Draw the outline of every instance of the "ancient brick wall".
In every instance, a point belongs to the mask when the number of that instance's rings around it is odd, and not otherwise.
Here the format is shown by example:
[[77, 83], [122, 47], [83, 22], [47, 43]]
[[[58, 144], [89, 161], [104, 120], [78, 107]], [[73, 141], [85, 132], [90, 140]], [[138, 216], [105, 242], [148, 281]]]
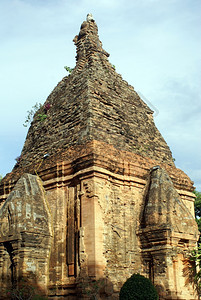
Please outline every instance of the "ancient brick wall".
[[[88, 287], [92, 296], [95, 280], [99, 280], [100, 299], [118, 299], [119, 290], [128, 277], [138, 272], [150, 278], [156, 286], [162, 299], [188, 300], [198, 299], [190, 280], [187, 255], [189, 250], [195, 248], [198, 235], [197, 227], [194, 217], [194, 205], [193, 183], [185, 173], [175, 167], [170, 150], [154, 123], [151, 110], [140, 98], [133, 88], [126, 83], [108, 61], [109, 54], [104, 50], [98, 36], [98, 29], [94, 20], [88, 20], [81, 25], [80, 33], [74, 40], [77, 50], [77, 61], [75, 69], [59, 83], [47, 99], [44, 105], [35, 115], [27, 136], [20, 159], [12, 171], [0, 183], [0, 264], [1, 288], [9, 288], [19, 283], [19, 277], [26, 277], [44, 293], [53, 299], [82, 299]], [[39, 120], [39, 113], [48, 115], [44, 121]]]
[[[147, 192], [147, 182], [149, 182], [150, 170], [157, 162], [144, 160], [138, 155], [120, 152], [114, 148], [98, 143], [92, 143], [99, 150], [93, 158], [89, 152], [90, 145], [82, 152], [82, 156], [78, 159], [75, 153], [69, 152], [69, 156], [74, 157], [74, 162], [59, 162], [55, 168], [43, 169], [38, 174], [42, 178], [50, 214], [49, 224], [53, 229], [51, 241], [51, 253], [47, 264], [49, 272], [47, 278], [47, 286], [49, 295], [61, 295], [75, 298], [76, 288], [76, 282], [89, 277], [106, 280], [105, 287], [102, 291], [102, 299], [118, 298], [118, 292], [125, 280], [135, 272], [139, 272], [149, 277], [153, 276], [154, 281], [164, 298], [168, 290], [178, 292], [185, 289], [181, 278], [175, 289], [173, 277], [178, 281], [177, 263], [180, 265], [180, 274], [183, 267], [183, 263], [188, 247], [193, 248], [197, 238], [197, 228], [192, 216], [188, 213], [188, 221], [189, 235], [181, 226], [177, 234], [175, 227], [168, 231], [160, 224], [155, 230], [152, 224], [143, 227], [142, 217], [145, 210], [145, 200]], [[175, 179], [175, 184], [182, 195], [189, 198], [191, 193], [184, 190], [184, 181], [190, 190], [192, 184], [184, 173], [175, 169], [173, 173], [178, 175]], [[153, 212], [146, 212], [153, 222], [154, 213], [158, 218], [159, 203], [148, 207], [153, 208]], [[193, 291], [191, 287], [189, 294], [191, 298], [182, 298], [191, 300]], [[165, 198], [167, 194], [163, 193], [160, 199]], [[165, 210], [161, 216], [167, 218]], [[176, 209], [177, 216], [181, 209]], [[105, 148], [105, 152], [101, 151], [101, 147]], [[189, 204], [193, 203], [193, 195]], [[171, 205], [167, 197], [167, 205]], [[33, 255], [28, 258], [33, 261]], [[171, 211], [168, 216], [172, 218]], [[147, 245], [147, 237], [150, 241]], [[164, 225], [170, 224], [166, 221]]]

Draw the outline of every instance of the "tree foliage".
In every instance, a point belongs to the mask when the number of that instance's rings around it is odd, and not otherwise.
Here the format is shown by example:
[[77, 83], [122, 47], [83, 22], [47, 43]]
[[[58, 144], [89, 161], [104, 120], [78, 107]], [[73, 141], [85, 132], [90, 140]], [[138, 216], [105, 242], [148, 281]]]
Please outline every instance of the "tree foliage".
[[201, 192], [195, 191], [194, 192], [195, 196], [196, 194], [195, 205], [195, 214], [196, 218], [200, 218], [201, 216]]
[[193, 282], [195, 285], [197, 291], [200, 296], [201, 292], [201, 245], [198, 245], [198, 248], [191, 251], [189, 258], [191, 263], [191, 269], [193, 277]]
[[[189, 259], [191, 263], [191, 269], [190, 267], [191, 273], [193, 280], [192, 282], [194, 283], [196, 288], [199, 295], [201, 294], [201, 238], [199, 238], [198, 243], [198, 247], [191, 251], [189, 255]], [[195, 191], [194, 192], [195, 196], [196, 195], [195, 203], [194, 201], [195, 212], [195, 216], [199, 231], [201, 232], [201, 192]]]
[[158, 294], [155, 288], [150, 280], [139, 274], [134, 274], [125, 282], [120, 291], [119, 300], [157, 300], [159, 299]]
[[[196, 223], [197, 221], [199, 231], [201, 232], [201, 192], [195, 191], [194, 192], [195, 196], [196, 194], [196, 198], [194, 204], [195, 209], [195, 213]], [[200, 245], [201, 243], [201, 236], [198, 242]]]

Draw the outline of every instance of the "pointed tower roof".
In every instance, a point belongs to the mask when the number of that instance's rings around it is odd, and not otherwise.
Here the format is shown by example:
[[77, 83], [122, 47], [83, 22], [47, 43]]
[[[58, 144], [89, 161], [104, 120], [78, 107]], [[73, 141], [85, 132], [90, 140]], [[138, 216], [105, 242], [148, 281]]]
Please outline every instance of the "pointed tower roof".
[[[99, 141], [112, 146], [116, 149], [132, 152], [170, 165], [174, 165], [170, 149], [155, 125], [153, 120], [152, 111], [142, 100], [132, 87], [116, 72], [114, 67], [108, 60], [109, 54], [102, 48], [102, 44], [99, 39], [97, 26], [92, 16], [88, 16], [86, 21], [82, 23], [79, 34], [73, 40], [77, 48], [76, 65], [71, 74], [63, 78], [58, 84], [49, 96], [43, 106], [35, 115], [32, 123], [29, 129], [27, 136], [18, 166], [29, 172], [28, 166], [32, 164], [38, 164], [41, 159], [45, 155], [50, 157], [57, 157], [56, 160], [64, 159], [64, 152], [71, 147], [77, 147], [85, 144], [90, 141]], [[38, 117], [42, 114], [47, 114], [46, 120]]]

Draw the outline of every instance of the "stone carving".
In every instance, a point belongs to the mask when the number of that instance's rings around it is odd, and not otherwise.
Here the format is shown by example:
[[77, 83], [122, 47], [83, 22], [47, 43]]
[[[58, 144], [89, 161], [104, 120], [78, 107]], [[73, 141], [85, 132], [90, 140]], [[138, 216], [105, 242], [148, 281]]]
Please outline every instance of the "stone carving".
[[159, 166], [151, 170], [150, 176], [150, 180], [147, 195], [146, 193], [145, 205], [142, 222], [142, 227], [149, 228], [152, 230], [155, 228], [159, 228], [159, 230], [165, 229], [180, 233], [192, 235], [192, 238], [197, 239], [198, 231], [197, 227], [195, 223], [194, 216], [192, 215], [184, 204], [167, 173], [161, 168]]
[[0, 248], [3, 255], [0, 265], [0, 274], [1, 278], [0, 283], [1, 289], [5, 286], [17, 285], [20, 278], [29, 278], [30, 284], [39, 285], [41, 289], [46, 289], [47, 285], [48, 269], [48, 263], [50, 252], [52, 232], [50, 213], [45, 196], [41, 180], [36, 176], [29, 174], [24, 174], [19, 180], [7, 199], [0, 211]]
[[[150, 276], [154, 278], [155, 283], [162, 294], [171, 299], [176, 299], [179, 297], [178, 299], [196, 299], [196, 292], [188, 285], [189, 281], [188, 277], [190, 272], [185, 272], [185, 263], [189, 253], [189, 248], [192, 242], [196, 243], [198, 235], [198, 229], [193, 216], [184, 204], [167, 173], [161, 168], [158, 166], [151, 169], [150, 176], [148, 181], [144, 200], [145, 199], [141, 222], [140, 239], [141, 237], [143, 265], [149, 264], [145, 268], [145, 272], [149, 272]], [[175, 275], [175, 270], [178, 275]]]

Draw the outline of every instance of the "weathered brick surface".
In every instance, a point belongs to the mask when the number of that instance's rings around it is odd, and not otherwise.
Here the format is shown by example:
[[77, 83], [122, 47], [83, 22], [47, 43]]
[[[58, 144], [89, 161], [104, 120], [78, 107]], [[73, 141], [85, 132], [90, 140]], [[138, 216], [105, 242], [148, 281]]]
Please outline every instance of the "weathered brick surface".
[[[47, 152], [51, 156], [57, 153], [62, 153], [71, 146], [80, 145], [92, 140], [103, 141], [110, 145], [114, 146], [118, 149], [136, 153], [146, 157], [154, 158], [155, 160], [173, 165], [171, 151], [153, 122], [152, 112], [128, 83], [122, 79], [109, 62], [107, 57], [107, 53], [103, 50], [97, 34], [97, 27], [95, 22], [84, 22], [79, 36], [74, 39], [77, 49], [77, 64], [71, 75], [63, 78], [44, 103], [52, 105], [48, 111], [43, 108], [35, 115], [32, 125], [29, 130], [24, 147], [22, 151], [19, 167], [26, 167], [32, 163], [37, 164]], [[47, 118], [43, 121], [39, 120], [38, 114], [47, 112]]]
[[[22, 152], [21, 159], [14, 168], [2, 181], [0, 187], [0, 220], [1, 224], [0, 235], [0, 272], [3, 287], [9, 287], [13, 279], [8, 267], [11, 265], [18, 283], [18, 271], [24, 276], [35, 266], [34, 281], [53, 299], [83, 299], [85, 290], [89, 288], [94, 297], [94, 279], [100, 279], [100, 299], [118, 299], [119, 290], [127, 278], [138, 272], [150, 278], [157, 286], [161, 299], [197, 299], [192, 286], [189, 282], [187, 252], [195, 247], [198, 236], [197, 226], [194, 217], [194, 205], [193, 183], [185, 173], [175, 167], [170, 150], [154, 123], [151, 110], [140, 98], [131, 86], [119, 76], [108, 60], [109, 55], [103, 48], [98, 36], [97, 26], [93, 20], [82, 23], [79, 35], [74, 40], [77, 49], [76, 66], [72, 73], [61, 81], [46, 100], [44, 107], [37, 112], [29, 130]], [[38, 113], [47, 113], [47, 118], [43, 121], [39, 120]], [[19, 264], [14, 265], [10, 258], [20, 256]], [[22, 215], [16, 214], [16, 207], [22, 205]], [[41, 218], [37, 225], [33, 216], [40, 213]], [[24, 215], [24, 207], [30, 207], [30, 215]], [[21, 224], [26, 224], [26, 230], [21, 232]], [[13, 221], [10, 229], [9, 211]]]
[[46, 200], [41, 180], [35, 176], [29, 174], [25, 174], [20, 179], [13, 190], [10, 194], [0, 211], [0, 284], [1, 294], [3, 297], [4, 288], [8, 291], [11, 287], [12, 284], [18, 284], [19, 278], [29, 278], [29, 284], [41, 289], [46, 293], [47, 285], [48, 281], [50, 253], [52, 234], [53, 229], [47, 200]]
[[141, 225], [138, 233], [141, 241], [142, 257], [144, 272], [151, 275], [160, 293], [162, 299], [197, 299], [196, 293], [189, 284], [190, 276], [190, 267], [188, 263], [188, 249], [195, 245], [198, 234], [198, 230], [193, 217], [191, 213], [180, 197], [167, 173], [161, 168], [157, 167], [151, 171], [149, 180], [145, 189], [144, 200], [144, 208], [141, 217]]

